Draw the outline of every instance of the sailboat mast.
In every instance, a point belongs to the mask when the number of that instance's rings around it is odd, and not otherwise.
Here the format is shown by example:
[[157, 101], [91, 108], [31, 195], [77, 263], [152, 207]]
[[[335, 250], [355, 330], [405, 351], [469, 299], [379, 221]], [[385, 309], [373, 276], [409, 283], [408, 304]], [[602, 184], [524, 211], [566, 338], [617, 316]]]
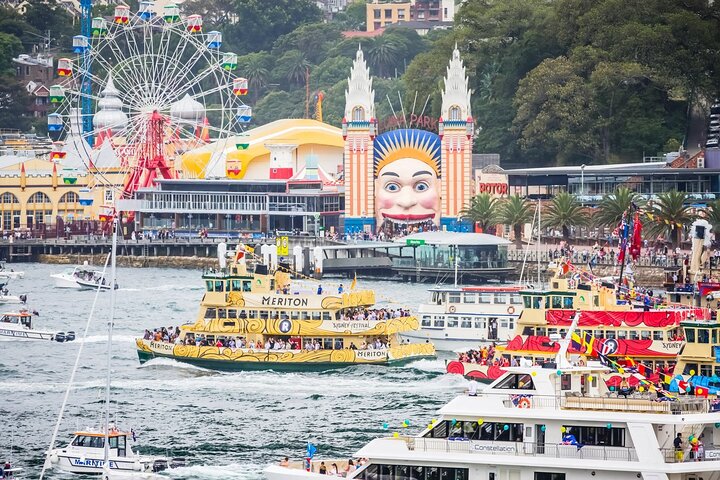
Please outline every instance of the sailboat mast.
[[457, 287], [458, 283], [458, 254], [459, 248], [456, 244], [455, 248], [454, 277], [454, 286]]
[[104, 454], [104, 469], [106, 474], [110, 472], [109, 457], [109, 442], [110, 434], [109, 430], [110, 416], [110, 400], [111, 378], [112, 337], [113, 333], [114, 312], [115, 300], [116, 266], [116, 255], [117, 239], [118, 221], [116, 215], [113, 220], [113, 230], [111, 252], [110, 289], [110, 303], [108, 327], [107, 358], [107, 371], [105, 395], [105, 431]]
[[541, 234], [541, 200], [542, 199], [538, 198], [538, 209], [537, 240], [536, 248], [537, 262], [537, 268], [538, 288], [542, 288], [541, 277], [541, 261], [540, 256]]

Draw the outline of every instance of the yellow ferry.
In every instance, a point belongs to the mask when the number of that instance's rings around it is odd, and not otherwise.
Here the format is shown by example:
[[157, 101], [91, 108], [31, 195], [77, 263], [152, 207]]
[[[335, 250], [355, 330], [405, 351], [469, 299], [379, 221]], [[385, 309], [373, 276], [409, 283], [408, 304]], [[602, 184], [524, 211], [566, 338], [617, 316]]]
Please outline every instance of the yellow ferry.
[[144, 337], [135, 339], [140, 363], [159, 357], [170, 358], [208, 368], [226, 370], [272, 369], [279, 370], [324, 369], [359, 364], [393, 364], [435, 356], [435, 347], [427, 341], [415, 343], [402, 340], [399, 334], [419, 329], [418, 319], [402, 309], [374, 308], [375, 296], [373, 290], [360, 290], [325, 292], [319, 286], [317, 291], [302, 291], [300, 286], [291, 284], [289, 274], [279, 271], [271, 275], [266, 265], [256, 265], [254, 273], [248, 272], [245, 260], [245, 248], [240, 245], [233, 260], [226, 267], [224, 255], [220, 255], [220, 268], [203, 273], [206, 290], [196, 322], [169, 331], [164, 328], [146, 331]]

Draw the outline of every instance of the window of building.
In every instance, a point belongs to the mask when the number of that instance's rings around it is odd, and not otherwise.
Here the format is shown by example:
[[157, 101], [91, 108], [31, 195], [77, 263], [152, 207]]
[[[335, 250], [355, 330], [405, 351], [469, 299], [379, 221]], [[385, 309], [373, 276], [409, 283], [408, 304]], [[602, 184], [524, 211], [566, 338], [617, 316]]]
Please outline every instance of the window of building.
[[0, 211], [2, 214], [2, 223], [1, 228], [4, 230], [10, 230], [14, 228], [19, 228], [20, 208], [20, 204], [18, 198], [13, 194], [9, 192], [4, 192], [0, 197]]
[[468, 480], [469, 470], [464, 468], [426, 466], [390, 465], [382, 464], [370, 464], [354, 478], [361, 480]]
[[462, 120], [461, 116], [462, 112], [460, 107], [456, 105], [452, 105], [449, 109], [448, 113], [450, 122], [451, 121], [458, 121]]
[[384, 18], [387, 19], [391, 19], [392, 17], [392, 9], [385, 9], [384, 12]]
[[358, 106], [353, 109], [352, 114], [352, 120], [355, 122], [360, 122], [365, 121], [365, 115], [364, 108], [359, 106]]
[[52, 204], [50, 198], [43, 192], [36, 192], [30, 196], [26, 208], [26, 224], [27, 228], [32, 228], [36, 225], [44, 224], [47, 221], [52, 222]]
[[382, 13], [380, 9], [375, 9], [373, 13], [375, 19], [380, 19]]

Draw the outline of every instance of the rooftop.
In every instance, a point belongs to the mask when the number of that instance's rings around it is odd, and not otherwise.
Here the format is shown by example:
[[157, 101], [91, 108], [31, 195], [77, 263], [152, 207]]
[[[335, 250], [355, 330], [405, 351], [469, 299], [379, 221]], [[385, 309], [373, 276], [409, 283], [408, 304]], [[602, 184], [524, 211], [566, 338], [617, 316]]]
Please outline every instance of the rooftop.
[[482, 233], [469, 233], [438, 231], [424, 232], [410, 235], [397, 240], [396, 243], [407, 243], [408, 240], [420, 240], [430, 245], [442, 245], [475, 246], [508, 245], [512, 243], [504, 238]]

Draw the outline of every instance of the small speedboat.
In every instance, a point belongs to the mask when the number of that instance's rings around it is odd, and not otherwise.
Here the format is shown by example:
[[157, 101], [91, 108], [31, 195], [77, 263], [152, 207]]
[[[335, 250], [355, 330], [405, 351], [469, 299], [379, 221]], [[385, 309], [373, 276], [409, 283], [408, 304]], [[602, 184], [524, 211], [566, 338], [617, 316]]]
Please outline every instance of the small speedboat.
[[105, 277], [102, 271], [94, 269], [86, 265], [81, 266], [77, 266], [72, 269], [67, 269], [61, 273], [51, 275], [55, 280], [55, 286], [58, 288], [70, 288], [92, 290], [99, 288], [105, 290], [110, 290], [110, 283]]
[[10, 279], [5, 279], [5, 283], [0, 284], [0, 305], [5, 304], [17, 304], [26, 303], [27, 299], [27, 295], [20, 295], [18, 296], [10, 294], [6, 286]]
[[[72, 440], [66, 447], [53, 449], [49, 452], [48, 459], [51, 464], [61, 470], [76, 474], [103, 474], [105, 467], [104, 450], [106, 435], [102, 430], [89, 430], [75, 432]], [[134, 453], [130, 445], [133, 436], [133, 432], [123, 432], [111, 426], [108, 436], [109, 442], [109, 453], [108, 460], [109, 464], [110, 478], [114, 477], [116, 473], [121, 473], [123, 477], [133, 473], [156, 473], [171, 468], [185, 466], [185, 458], [171, 458], [156, 456], [144, 456]]]
[[40, 330], [33, 328], [33, 316], [38, 313], [32, 313], [27, 310], [21, 310], [20, 312], [14, 313], [6, 313], [0, 316], [0, 341], [25, 340], [54, 340], [60, 343], [75, 340], [75, 333], [71, 331], [67, 332], [55, 332]]
[[5, 279], [16, 279], [20, 278], [20, 279], [24, 277], [24, 272], [19, 271], [15, 271], [12, 269], [7, 269], [5, 262], [0, 262], [0, 280]]

